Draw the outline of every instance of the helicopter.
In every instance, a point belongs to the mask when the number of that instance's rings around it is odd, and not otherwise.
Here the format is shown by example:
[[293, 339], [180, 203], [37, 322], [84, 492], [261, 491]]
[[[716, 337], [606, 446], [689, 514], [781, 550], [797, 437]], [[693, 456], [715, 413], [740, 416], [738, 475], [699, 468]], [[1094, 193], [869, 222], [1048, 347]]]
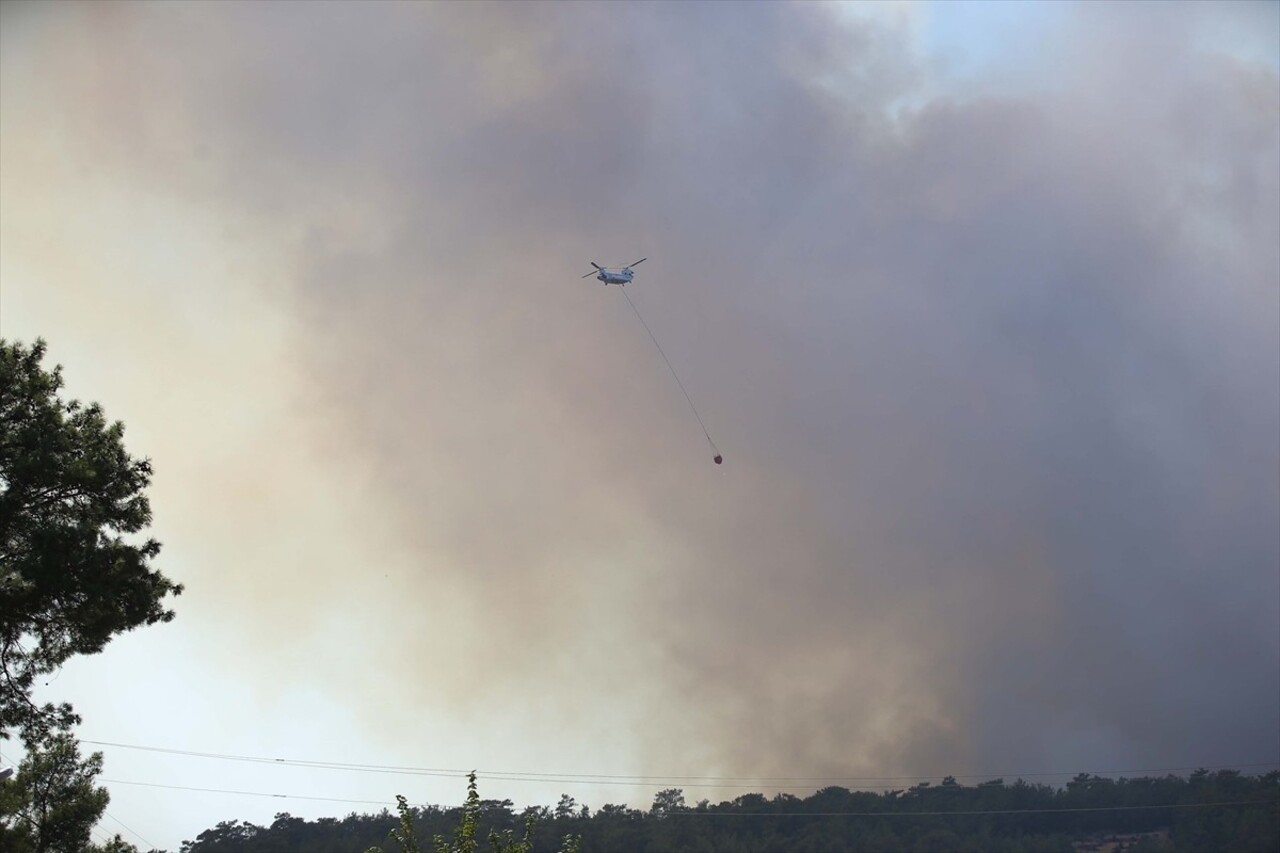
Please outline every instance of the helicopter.
[[648, 258], [643, 258], [619, 269], [602, 267], [594, 262], [589, 262], [596, 269], [581, 278], [595, 277], [606, 285], [613, 284], [624, 285], [632, 280], [634, 273], [632, 268]]
[[[710, 435], [688, 392], [649, 326], [626, 291], [622, 289], [622, 293], [669, 369], [685, 397], [706, 438], [713, 453], [713, 462], [717, 465], [722, 464], [723, 458]], [[622, 268], [607, 268], [590, 261], [594, 271], [582, 276], [583, 279], [593, 276], [606, 285], [615, 284], [621, 287], [633, 280], [634, 274], [633, 268], [648, 258], [642, 258]]]

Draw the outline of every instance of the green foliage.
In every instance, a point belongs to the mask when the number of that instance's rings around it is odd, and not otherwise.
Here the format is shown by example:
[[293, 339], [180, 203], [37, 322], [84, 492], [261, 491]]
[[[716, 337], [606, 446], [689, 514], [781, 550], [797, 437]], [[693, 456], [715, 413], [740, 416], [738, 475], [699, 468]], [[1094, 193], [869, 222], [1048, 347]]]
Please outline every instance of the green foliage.
[[[679, 788], [660, 791], [648, 812], [606, 803], [594, 815], [575, 812], [576, 802], [563, 796], [555, 809], [533, 807], [514, 814], [509, 801], [480, 800], [471, 777], [466, 804], [460, 809], [410, 808], [400, 799], [400, 828], [411, 825], [415, 834], [391, 835], [395, 840], [436, 837], [434, 853], [470, 851], [494, 853], [633, 851], [640, 853], [835, 853], [839, 851], [885, 851], [945, 850], [956, 853], [1071, 853], [1074, 843], [1124, 834], [1137, 849], [1153, 851], [1232, 851], [1270, 853], [1280, 850], [1280, 772], [1251, 777], [1231, 771], [1200, 771], [1189, 777], [1117, 779], [1081, 775], [1064, 787], [998, 780], [968, 786], [956, 780], [879, 793], [830, 786], [807, 796], [747, 794], [717, 805], [703, 799], [690, 808]], [[396, 826], [395, 816], [385, 811], [378, 816], [354, 815], [327, 823], [278, 823], [269, 828], [225, 823], [183, 846], [183, 853], [341, 853], [370, 847]], [[416, 840], [397, 853], [422, 853]]]
[[[399, 816], [399, 825], [391, 830], [390, 837], [398, 843], [402, 853], [418, 853], [419, 849], [413, 825], [413, 815], [405, 797], [401, 795], [396, 795], [397, 809]], [[381, 848], [371, 847], [366, 853], [382, 853]]]
[[[459, 821], [454, 831], [452, 841], [447, 841], [442, 834], [433, 835], [433, 853], [476, 853], [481, 820], [488, 806], [501, 808], [509, 818], [510, 801], [482, 801], [478, 793], [477, 774], [473, 770], [468, 776], [468, 792]], [[523, 836], [517, 839], [514, 829], [490, 829], [486, 839], [491, 853], [534, 853], [534, 831], [538, 817], [533, 813], [525, 815]], [[390, 836], [399, 845], [401, 853], [423, 853], [416, 839], [414, 824], [414, 810], [408, 806], [406, 798], [397, 794], [397, 808], [399, 816], [399, 825], [391, 830]], [[580, 837], [566, 835], [560, 853], [580, 853]], [[183, 853], [205, 853], [204, 849], [183, 845]], [[369, 847], [366, 853], [384, 853], [381, 847]]]
[[0, 740], [19, 733], [28, 752], [15, 777], [0, 782], [0, 849], [17, 853], [55, 851], [82, 853], [138, 853], [118, 836], [99, 846], [90, 843], [90, 831], [105, 811], [110, 795], [93, 783], [103, 764], [100, 752], [83, 759], [69, 729], [78, 719], [68, 704], [36, 706], [30, 695], [37, 679], [58, 669], [70, 656], [100, 652], [113, 636], [136, 627], [173, 618], [161, 601], [182, 590], [148, 565], [161, 549], [156, 540], [138, 538], [152, 518], [144, 491], [151, 478], [150, 462], [131, 458], [123, 447], [123, 424], [107, 422], [99, 406], [60, 401], [58, 394], [63, 384], [59, 367], [47, 372], [41, 364], [46, 348], [41, 340], [29, 348], [0, 339]]
[[663, 818], [686, 808], [682, 789], [665, 789], [656, 794], [649, 813], [656, 818]]
[[91, 845], [86, 849], [86, 853], [139, 853], [136, 847], [129, 843], [124, 841], [120, 835], [118, 833], [105, 843], [100, 845]]
[[90, 849], [90, 831], [101, 817], [109, 801], [107, 789], [94, 787], [94, 779], [101, 770], [102, 754], [97, 752], [82, 760], [76, 740], [64, 733], [49, 737], [45, 746], [31, 750], [13, 778], [0, 782], [0, 848], [15, 853], [50, 851], [80, 851]]
[[36, 707], [30, 695], [37, 678], [54, 671], [73, 655], [97, 653], [115, 635], [138, 626], [172, 619], [173, 613], [162, 606], [163, 599], [182, 590], [148, 565], [161, 549], [155, 540], [134, 541], [152, 518], [144, 490], [151, 478], [150, 462], [131, 458], [123, 448], [123, 424], [107, 422], [100, 407], [61, 402], [57, 395], [63, 384], [59, 367], [48, 372], [40, 365], [46, 350], [42, 340], [29, 348], [0, 339], [0, 681], [0, 739], [16, 729], [31, 746], [78, 721], [69, 705]]
[[437, 835], [433, 838], [435, 853], [474, 853], [476, 846], [476, 835], [480, 806], [475, 770], [468, 775], [468, 793], [463, 810], [462, 820], [457, 830], [452, 844], [446, 844], [442, 836]]

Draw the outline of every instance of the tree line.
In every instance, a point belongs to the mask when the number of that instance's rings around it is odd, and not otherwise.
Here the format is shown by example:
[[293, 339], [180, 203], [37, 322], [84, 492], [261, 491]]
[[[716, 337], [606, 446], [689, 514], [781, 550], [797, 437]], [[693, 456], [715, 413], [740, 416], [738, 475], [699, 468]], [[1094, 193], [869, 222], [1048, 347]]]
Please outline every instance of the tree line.
[[[511, 800], [476, 800], [474, 838], [513, 837], [532, 819], [529, 841], [531, 851], [561, 851], [568, 836], [584, 850], [612, 853], [760, 853], [857, 851], [967, 853], [1078, 851], [1092, 838], [1128, 835], [1131, 851], [1230, 851], [1272, 853], [1280, 848], [1280, 771], [1250, 776], [1231, 770], [1199, 770], [1189, 775], [1111, 779], [1082, 773], [1063, 787], [998, 779], [967, 786], [950, 777], [936, 785], [924, 783], [905, 789], [873, 792], [826, 786], [809, 796], [748, 794], [716, 804], [703, 800], [689, 806], [681, 789], [659, 791], [647, 811], [610, 803], [593, 812], [564, 794], [557, 806], [514, 809]], [[281, 812], [268, 827], [236, 821], [222, 822], [182, 845], [180, 853], [349, 853], [388, 843], [390, 833], [402, 826], [401, 816], [386, 811], [310, 821]], [[405, 806], [414, 838], [455, 838], [467, 819], [467, 807]]]

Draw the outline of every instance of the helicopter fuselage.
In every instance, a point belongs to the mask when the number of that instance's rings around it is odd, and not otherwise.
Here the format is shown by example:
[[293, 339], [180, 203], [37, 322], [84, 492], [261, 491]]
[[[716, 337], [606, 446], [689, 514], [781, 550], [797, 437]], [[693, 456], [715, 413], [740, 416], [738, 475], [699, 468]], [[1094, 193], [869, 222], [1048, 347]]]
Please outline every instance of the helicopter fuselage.
[[[643, 258], [624, 267], [612, 268], [603, 267], [593, 261], [590, 263], [596, 270], [594, 277], [606, 285], [613, 284], [624, 285], [632, 281], [634, 274], [633, 268], [648, 258]], [[585, 279], [594, 275], [589, 272], [581, 277]]]
[[596, 278], [607, 285], [611, 284], [624, 285], [632, 281], [635, 272], [629, 268], [625, 268], [621, 270], [601, 270]]

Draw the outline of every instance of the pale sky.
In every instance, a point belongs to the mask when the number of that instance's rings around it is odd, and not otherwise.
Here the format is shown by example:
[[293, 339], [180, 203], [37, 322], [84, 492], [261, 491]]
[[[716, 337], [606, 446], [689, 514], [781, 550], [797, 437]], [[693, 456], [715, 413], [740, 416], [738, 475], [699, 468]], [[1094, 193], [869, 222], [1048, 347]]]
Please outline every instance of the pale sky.
[[[142, 747], [101, 746], [112, 800], [100, 831], [171, 850], [221, 820], [333, 816], [411, 801], [460, 804], [460, 778], [279, 766], [162, 751], [481, 771], [481, 796], [553, 806], [560, 793], [646, 809], [661, 787], [720, 802], [791, 777], [802, 796], [834, 779], [877, 790], [948, 775], [1060, 781], [1078, 773], [1280, 763], [1280, 3], [600, 4], [3, 3], [0, 7], [0, 335], [26, 342], [44, 336], [73, 398], [96, 401], [126, 425], [129, 450], [152, 459], [157, 566], [186, 587], [172, 624], [141, 629], [66, 667], [40, 694], [77, 706], [82, 740]], [[716, 467], [688, 406], [621, 294], [581, 274], [647, 256], [628, 292], [659, 338], [726, 460]], [[656, 778], [637, 785], [584, 777], [721, 777], [716, 787]], [[332, 799], [316, 800], [196, 792], [191, 787]]]

